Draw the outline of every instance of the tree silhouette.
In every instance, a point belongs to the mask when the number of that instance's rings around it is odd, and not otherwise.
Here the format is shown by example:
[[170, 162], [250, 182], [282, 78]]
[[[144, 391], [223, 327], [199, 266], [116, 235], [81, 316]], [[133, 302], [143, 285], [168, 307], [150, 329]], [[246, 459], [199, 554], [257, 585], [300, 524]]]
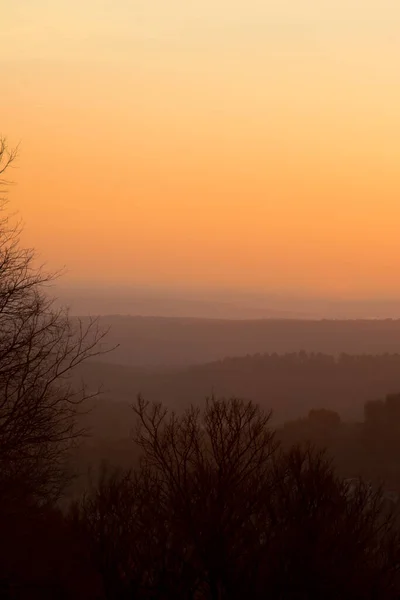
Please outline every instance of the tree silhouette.
[[107, 598], [244, 598], [396, 598], [399, 591], [398, 573], [400, 562], [399, 539], [395, 514], [383, 510], [382, 494], [359, 482], [350, 490], [335, 474], [325, 455], [308, 447], [295, 447], [285, 452], [278, 448], [269, 425], [270, 415], [249, 401], [208, 399], [203, 411], [192, 407], [181, 416], [169, 412], [160, 404], [150, 404], [139, 398], [134, 408], [139, 423], [135, 438], [143, 451], [141, 466], [136, 471], [104, 477], [76, 509], [75, 518], [90, 544], [93, 560], [102, 575]]
[[[45, 291], [55, 277], [36, 265], [35, 251], [21, 247], [20, 239], [21, 227], [19, 223], [13, 224], [3, 198], [0, 220], [0, 494], [18, 488], [19, 492], [50, 495], [58, 493], [62, 481], [64, 452], [79, 434], [76, 418], [79, 408], [88, 396], [84, 387], [78, 390], [72, 389], [69, 379], [74, 368], [88, 358], [104, 350], [101, 345], [104, 335], [98, 328], [96, 320], [92, 320], [87, 324], [70, 319], [66, 309], [55, 309], [53, 301]], [[0, 173], [4, 174], [16, 158], [17, 152], [9, 149], [4, 137], [0, 142]], [[6, 181], [2, 178], [1, 183], [4, 187]]]
[[[68, 478], [68, 452], [81, 433], [78, 417], [90, 395], [84, 385], [78, 388], [71, 386], [71, 375], [77, 366], [87, 359], [105, 350], [102, 344], [105, 333], [100, 331], [95, 319], [85, 323], [70, 318], [66, 309], [56, 309], [47, 289], [57, 275], [47, 274], [37, 263], [34, 250], [24, 248], [20, 242], [21, 226], [7, 210], [7, 199], [3, 197], [0, 204], [0, 529], [1, 533], [0, 552], [0, 578], [23, 579], [22, 571], [15, 571], [19, 564], [23, 571], [22, 547], [34, 549], [40, 556], [40, 542], [37, 537], [39, 523], [44, 521], [52, 502], [58, 498]], [[3, 137], [0, 141], [0, 187], [5, 196], [7, 183], [4, 175], [16, 159], [17, 151], [10, 148]], [[11, 571], [7, 573], [7, 565], [14, 565]]]

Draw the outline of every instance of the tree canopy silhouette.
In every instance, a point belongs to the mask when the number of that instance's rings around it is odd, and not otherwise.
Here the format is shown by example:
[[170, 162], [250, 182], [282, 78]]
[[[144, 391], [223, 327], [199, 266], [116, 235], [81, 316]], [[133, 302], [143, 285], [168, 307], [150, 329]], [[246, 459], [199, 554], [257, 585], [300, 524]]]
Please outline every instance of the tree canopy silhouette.
[[168, 412], [161, 404], [151, 404], [139, 398], [134, 408], [138, 421], [135, 440], [143, 452], [140, 467], [132, 472], [103, 474], [100, 482], [74, 511], [75, 524], [91, 547], [92, 560], [103, 580], [106, 598], [258, 598], [397, 598], [400, 590], [398, 576], [400, 561], [399, 538], [395, 513], [383, 511], [382, 494], [359, 481], [351, 488], [337, 477], [324, 454], [309, 447], [294, 447], [287, 451], [279, 449], [269, 425], [270, 416], [253, 403], [236, 399], [227, 400], [209, 399], [203, 410], [191, 408], [181, 416]]
[[[70, 376], [75, 367], [91, 356], [103, 350], [101, 343], [104, 336], [94, 319], [85, 324], [70, 318], [66, 309], [56, 309], [47, 289], [56, 277], [38, 266], [34, 250], [20, 245], [21, 224], [14, 222], [7, 209], [7, 199], [3, 197], [0, 204], [0, 497], [9, 496], [12, 505], [17, 495], [49, 498], [57, 495], [64, 480], [66, 451], [80, 433], [76, 418], [82, 404], [88, 395], [85, 388], [73, 389], [70, 384]], [[7, 183], [6, 172], [16, 159], [17, 149], [10, 149], [3, 137], [0, 141], [0, 187], [5, 195]]]

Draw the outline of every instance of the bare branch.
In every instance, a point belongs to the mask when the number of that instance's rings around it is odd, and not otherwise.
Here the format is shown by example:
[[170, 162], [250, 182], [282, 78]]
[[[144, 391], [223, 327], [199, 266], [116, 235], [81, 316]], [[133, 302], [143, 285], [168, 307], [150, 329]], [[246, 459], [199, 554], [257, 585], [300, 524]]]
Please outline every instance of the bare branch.
[[[11, 479], [18, 473], [26, 479], [26, 487], [38, 495], [58, 491], [62, 482], [65, 458], [68, 450], [82, 432], [78, 425], [77, 417], [86, 400], [94, 395], [83, 386], [77, 390], [71, 386], [71, 375], [75, 368], [89, 358], [109, 350], [103, 344], [107, 331], [101, 331], [97, 319], [91, 319], [85, 323], [71, 318], [66, 309], [55, 309], [52, 298], [48, 294], [48, 288], [61, 273], [50, 274], [37, 265], [34, 249], [25, 249], [20, 245], [21, 224], [12, 222], [9, 215], [5, 210], [5, 199], [0, 205], [0, 486], [2, 490], [11, 488]], [[5, 138], [0, 138], [0, 175], [4, 175], [14, 162], [18, 154], [18, 148], [10, 149]], [[0, 187], [7, 184], [3, 177], [0, 181]]]

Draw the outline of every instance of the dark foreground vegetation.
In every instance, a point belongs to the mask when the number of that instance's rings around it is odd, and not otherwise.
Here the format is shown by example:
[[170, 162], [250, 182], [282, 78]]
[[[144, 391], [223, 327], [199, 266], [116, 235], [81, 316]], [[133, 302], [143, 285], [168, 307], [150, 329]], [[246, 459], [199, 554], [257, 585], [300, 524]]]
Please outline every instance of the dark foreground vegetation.
[[[274, 433], [269, 412], [249, 400], [211, 398], [200, 408], [192, 405], [178, 414], [139, 397], [129, 411], [132, 433], [123, 455], [132, 455], [132, 469], [103, 468], [73, 502], [67, 494], [74, 476], [72, 456], [76, 455], [89, 400], [93, 401], [97, 392], [78, 385], [74, 376], [81, 363], [103, 352], [103, 335], [94, 322], [71, 320], [66, 311], [56, 309], [45, 291], [52, 278], [36, 268], [34, 252], [20, 248], [18, 226], [13, 226], [3, 207], [0, 223], [0, 597], [12, 599], [194, 599], [270, 598], [393, 599], [400, 596], [400, 526], [396, 506], [374, 482], [346, 481], [335, 472], [328, 458], [318, 450], [295, 441], [308, 431], [331, 443], [342, 426], [337, 414], [324, 410], [311, 413], [307, 419]], [[366, 406], [365, 430], [371, 447], [385, 436], [393, 453], [397, 452], [398, 399], [389, 399]], [[4, 140], [0, 142], [0, 178], [15, 157]]]
[[[361, 477], [377, 486], [383, 485], [386, 490], [400, 498], [400, 394], [392, 394], [378, 400], [370, 400], [364, 403], [362, 418], [356, 421], [343, 420], [338, 412], [325, 408], [326, 404], [322, 400], [318, 407], [307, 412], [301, 418], [289, 420], [277, 425], [271, 416], [269, 425], [275, 432], [275, 438], [286, 451], [294, 445], [311, 443], [315, 448], [326, 451], [326, 455], [331, 461], [337, 475], [346, 479]], [[131, 404], [97, 398], [94, 409], [81, 418], [81, 422], [92, 434], [83, 440], [71, 455], [71, 465], [76, 476], [68, 491], [69, 497], [75, 497], [85, 490], [90, 478], [96, 477], [101, 464], [105, 462], [121, 469], [127, 469], [137, 466], [140, 454], [138, 446], [132, 442], [132, 430], [134, 426]], [[204, 400], [200, 403], [192, 403], [196, 406], [204, 407]], [[260, 409], [267, 410], [265, 400]], [[171, 410], [170, 403], [163, 404]], [[177, 414], [182, 414], [182, 408]]]
[[19, 497], [18, 488], [8, 487], [13, 500], [2, 512], [2, 582], [10, 597], [47, 598], [332, 598], [397, 598], [400, 591], [400, 532], [397, 513], [385, 500], [380, 490], [359, 481], [350, 485], [337, 477], [325, 456], [309, 447], [280, 448], [269, 425], [269, 415], [250, 402], [210, 399], [203, 410], [192, 408], [179, 418], [159, 405], [150, 405], [140, 398], [133, 408], [136, 418], [135, 441], [141, 452], [141, 460], [135, 469], [125, 472], [103, 470], [99, 478], [81, 499], [62, 512], [55, 504], [34, 501], [30, 496]]

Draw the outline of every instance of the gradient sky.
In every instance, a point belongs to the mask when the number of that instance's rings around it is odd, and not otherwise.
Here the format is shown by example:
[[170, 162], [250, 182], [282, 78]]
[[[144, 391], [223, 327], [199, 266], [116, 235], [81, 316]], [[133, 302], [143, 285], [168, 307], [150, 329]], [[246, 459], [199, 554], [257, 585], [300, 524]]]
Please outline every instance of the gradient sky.
[[400, 295], [400, 2], [393, 0], [12, 0], [0, 8], [0, 130], [13, 144], [21, 140], [21, 152], [10, 197], [26, 223], [24, 242], [35, 246], [51, 268], [68, 266], [67, 280], [78, 282], [247, 287], [263, 290], [283, 290], [347, 296]]

